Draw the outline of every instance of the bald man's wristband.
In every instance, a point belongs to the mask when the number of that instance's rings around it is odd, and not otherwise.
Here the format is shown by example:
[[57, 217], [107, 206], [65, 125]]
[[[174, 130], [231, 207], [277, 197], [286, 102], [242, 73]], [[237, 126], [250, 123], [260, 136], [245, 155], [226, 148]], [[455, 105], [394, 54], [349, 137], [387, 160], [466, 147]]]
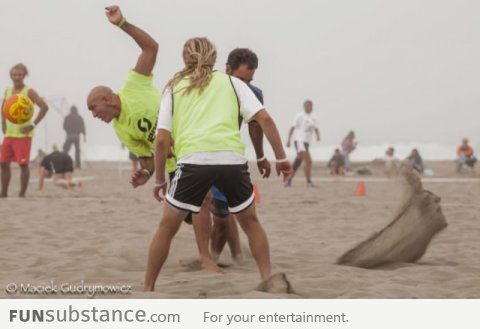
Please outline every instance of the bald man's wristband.
[[121, 21], [116, 25], [120, 28], [122, 28], [125, 24], [127, 22], [125, 17], [122, 17]]
[[152, 173], [147, 169], [143, 168], [145, 169], [142, 169], [142, 172], [146, 174], [147, 174], [148, 177], [151, 177]]

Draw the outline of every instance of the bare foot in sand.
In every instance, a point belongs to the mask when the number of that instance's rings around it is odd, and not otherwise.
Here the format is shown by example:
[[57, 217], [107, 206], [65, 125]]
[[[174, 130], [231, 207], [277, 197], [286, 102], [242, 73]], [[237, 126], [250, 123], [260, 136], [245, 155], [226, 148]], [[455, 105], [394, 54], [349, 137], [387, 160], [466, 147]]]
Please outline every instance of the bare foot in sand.
[[207, 259], [203, 261], [200, 259], [195, 258], [195, 259], [184, 260], [180, 260], [180, 265], [192, 271], [197, 271], [204, 270], [215, 273], [219, 273], [224, 274], [225, 272], [214, 262], [210, 259]]
[[200, 259], [202, 269], [208, 271], [216, 273], [220, 273], [224, 274], [225, 272], [210, 258]]

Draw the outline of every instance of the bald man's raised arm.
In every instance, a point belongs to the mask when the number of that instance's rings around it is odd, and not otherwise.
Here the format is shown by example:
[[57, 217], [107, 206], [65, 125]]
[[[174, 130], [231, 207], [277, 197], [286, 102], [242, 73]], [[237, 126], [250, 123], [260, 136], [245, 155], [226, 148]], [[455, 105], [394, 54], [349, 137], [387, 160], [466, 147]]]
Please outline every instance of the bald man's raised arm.
[[128, 22], [124, 22], [126, 23], [121, 28], [135, 40], [142, 50], [142, 52], [138, 58], [136, 65], [134, 69], [137, 73], [148, 76], [151, 75], [155, 64], [158, 51], [158, 43], [148, 34], [139, 28]]
[[141, 29], [126, 21], [126, 20], [118, 6], [111, 6], [106, 8], [106, 14], [110, 22], [116, 25], [132, 37], [142, 50], [142, 52], [138, 58], [136, 65], [134, 69], [137, 73], [148, 76], [152, 73], [155, 64], [158, 51], [158, 43], [148, 34]]

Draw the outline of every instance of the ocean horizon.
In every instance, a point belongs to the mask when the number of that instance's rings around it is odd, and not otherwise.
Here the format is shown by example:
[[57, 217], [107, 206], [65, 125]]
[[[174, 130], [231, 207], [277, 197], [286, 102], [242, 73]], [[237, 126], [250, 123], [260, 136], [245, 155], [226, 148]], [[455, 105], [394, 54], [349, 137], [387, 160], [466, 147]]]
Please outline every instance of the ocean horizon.
[[[351, 161], [356, 162], [364, 162], [383, 157], [387, 148], [391, 146], [395, 148], [395, 156], [400, 159], [406, 158], [410, 153], [413, 148], [417, 148], [420, 154], [425, 161], [442, 161], [455, 160], [456, 156], [456, 145], [449, 145], [422, 143], [392, 143], [390, 144], [385, 143], [381, 144], [371, 144], [359, 145], [355, 151], [350, 156]], [[94, 146], [86, 145], [82, 145], [82, 159], [89, 161], [129, 161], [128, 150], [122, 149], [120, 145], [100, 145]], [[310, 151], [313, 161], [328, 161], [331, 157], [335, 149], [339, 145], [329, 145], [313, 144]], [[249, 161], [256, 159], [253, 147], [248, 146], [245, 153]], [[287, 155], [289, 159], [293, 160], [295, 156], [295, 151], [293, 147], [286, 148]], [[273, 160], [274, 158], [273, 153], [268, 145], [265, 152], [268, 159]], [[38, 147], [32, 147], [32, 158], [35, 156]], [[70, 152], [73, 157], [73, 147]], [[265, 147], [269, 143], [264, 142]]]

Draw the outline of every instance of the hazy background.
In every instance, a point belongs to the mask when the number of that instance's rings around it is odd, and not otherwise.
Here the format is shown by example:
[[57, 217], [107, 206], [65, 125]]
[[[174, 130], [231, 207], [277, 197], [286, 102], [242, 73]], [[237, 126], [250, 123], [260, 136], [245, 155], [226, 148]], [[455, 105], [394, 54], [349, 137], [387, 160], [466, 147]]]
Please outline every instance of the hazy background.
[[[235, 47], [248, 47], [256, 52], [260, 60], [254, 83], [263, 89], [267, 106], [285, 139], [295, 113], [301, 110], [304, 99], [313, 99], [323, 141], [315, 147], [316, 158], [326, 158], [350, 129], [355, 129], [360, 144], [356, 154], [358, 159], [382, 154], [388, 144], [396, 145], [402, 157], [412, 146], [419, 146], [427, 158], [444, 158], [455, 155], [454, 148], [464, 136], [469, 137], [474, 147], [480, 147], [480, 63], [480, 3], [476, 1], [423, 1], [419, 0], [389, 1], [380, 0], [346, 1], [202, 0], [204, 1], [117, 1], [127, 19], [152, 35], [161, 44], [155, 71], [155, 84], [160, 90], [169, 78], [182, 67], [181, 50], [185, 39], [194, 36], [207, 36], [216, 44], [218, 52], [217, 70], [223, 70], [228, 52]], [[119, 145], [111, 127], [91, 117], [85, 105], [85, 98], [91, 87], [98, 84], [106, 84], [117, 90], [121, 88], [128, 69], [133, 67], [140, 50], [132, 39], [107, 21], [103, 8], [112, 2], [87, 0], [67, 1], [63, 0], [21, 1], [1, 0], [0, 19], [0, 90], [10, 85], [9, 70], [16, 62], [25, 62], [31, 73], [25, 82], [38, 91], [51, 104], [48, 119], [39, 125], [32, 152], [38, 147], [49, 147], [54, 143], [63, 145], [62, 115], [66, 115], [71, 104], [78, 105], [87, 126], [86, 154], [91, 158], [110, 158], [119, 155]]]

